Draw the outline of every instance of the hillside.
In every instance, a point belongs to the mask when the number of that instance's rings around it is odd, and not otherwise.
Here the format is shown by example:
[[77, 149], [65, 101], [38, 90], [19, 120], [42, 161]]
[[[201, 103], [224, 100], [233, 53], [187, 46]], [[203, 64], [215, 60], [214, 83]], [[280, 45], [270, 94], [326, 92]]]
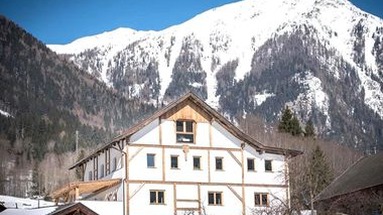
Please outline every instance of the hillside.
[[160, 31], [137, 31], [125, 28], [120, 28], [110, 32], [78, 39], [67, 45], [49, 45], [48, 47], [60, 54], [120, 93], [130, 98], [138, 98], [151, 103], [166, 102], [190, 90], [195, 91], [211, 105], [217, 108], [232, 120], [251, 114], [259, 115], [270, 123], [275, 123], [286, 105], [291, 107], [298, 116], [303, 125], [309, 120], [313, 121], [320, 137], [333, 139], [361, 150], [368, 150], [374, 148], [383, 149], [383, 43], [383, 20], [362, 11], [346, 0], [290, 0], [286, 1], [246, 0], [207, 11], [182, 24]]
[[[34, 165], [38, 165], [49, 153], [58, 155], [67, 152], [73, 152], [75, 148], [75, 132], [79, 131], [79, 147], [94, 147], [106, 141], [114, 135], [130, 125], [145, 114], [156, 109], [151, 105], [146, 105], [136, 99], [126, 99], [89, 74], [57, 55], [31, 35], [4, 17], [0, 16], [0, 147], [1, 151], [0, 155], [1, 165], [0, 181], [10, 183], [28, 178]], [[9, 186], [1, 182], [0, 194]], [[55, 166], [52, 162], [52, 167], [61, 170], [66, 167]]]

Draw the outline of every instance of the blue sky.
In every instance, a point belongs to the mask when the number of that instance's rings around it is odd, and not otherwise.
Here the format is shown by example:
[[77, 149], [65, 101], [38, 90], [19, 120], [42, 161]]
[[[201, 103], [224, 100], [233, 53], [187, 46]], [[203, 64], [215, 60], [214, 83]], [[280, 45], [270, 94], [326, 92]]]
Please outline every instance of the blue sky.
[[[173, 25], [181, 23], [206, 10], [228, 3], [239, 1], [237, 0], [164, 0], [160, 1], [156, 0], [85, 0], [0, 0], [0, 14], [5, 16], [18, 24], [43, 42], [49, 44], [53, 43], [60, 44], [68, 43], [80, 37], [100, 33], [106, 31], [112, 30], [118, 27], [129, 27], [138, 30], [160, 30]], [[383, 18], [383, 0], [350, 0], [356, 5], [366, 11]]]

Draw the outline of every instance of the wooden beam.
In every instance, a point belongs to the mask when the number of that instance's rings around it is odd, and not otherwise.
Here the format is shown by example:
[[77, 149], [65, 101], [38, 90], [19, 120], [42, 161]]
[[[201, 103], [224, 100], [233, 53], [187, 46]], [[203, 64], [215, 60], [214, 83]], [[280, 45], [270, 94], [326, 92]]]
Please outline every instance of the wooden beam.
[[197, 200], [195, 199], [178, 199], [175, 201], [182, 202], [199, 202], [198, 198]]
[[236, 162], [240, 167], [242, 167], [242, 163], [241, 162], [231, 151], [227, 151], [229, 154]]
[[162, 145], [162, 124], [161, 126], [162, 120], [160, 116], [159, 119], [159, 144]]
[[165, 181], [166, 177], [165, 166], [165, 149], [166, 148], [162, 147], [162, 157], [161, 155], [162, 161], [162, 181]]
[[[228, 186], [226, 185], [235, 186], [242, 186], [242, 183], [237, 183], [217, 182], [205, 182], [185, 181], [172, 181], [152, 180], [130, 180], [130, 183], [137, 183], [156, 184], [169, 184], [169, 185], [174, 183], [182, 185], [195, 185], [199, 184], [209, 186]], [[244, 186], [247, 187], [259, 187], [278, 188], [286, 188], [286, 185], [284, 184], [264, 184], [248, 183], [244, 183]]]
[[129, 163], [130, 162], [145, 148], [143, 147], [139, 148], [129, 159]]
[[[175, 149], [182, 149], [182, 148], [184, 144], [179, 143], [175, 145], [171, 145], [147, 144], [133, 144], [129, 146], [131, 147], [137, 147], [152, 148], [156, 148]], [[190, 151], [191, 150], [208, 150], [227, 151], [235, 151], [240, 152], [241, 150], [241, 148], [232, 148], [216, 147], [198, 146], [193, 145], [189, 144]]]
[[180, 208], [176, 208], [176, 211], [197, 211], [200, 209], [198, 208], [184, 207]]
[[[241, 184], [242, 192], [242, 214], [245, 215], [246, 213], [246, 205], [245, 196], [246, 198], [245, 191], [245, 176], [244, 161], [245, 163], [244, 154], [244, 147], [241, 147], [242, 151], [241, 149], [241, 159], [242, 163], [241, 168], [242, 166], [241, 170], [242, 174], [241, 173], [242, 177], [242, 186]], [[243, 145], [242, 143], [241, 145]]]
[[202, 215], [202, 211], [201, 200], [201, 191], [200, 184], [196, 185], [198, 186], [198, 206], [199, 210], [198, 208], [199, 214], [200, 215]]
[[242, 202], [243, 202], [243, 197], [242, 197], [229, 185], [227, 185], [227, 186], [232, 193]]
[[141, 183], [141, 185], [135, 190], [134, 191], [132, 194], [132, 195], [129, 196], [129, 199], [131, 199], [144, 187], [145, 183]]
[[174, 211], [174, 215], [177, 215], [177, 202], [176, 198], [177, 200], [176, 184], [177, 183], [173, 183], [173, 197]]

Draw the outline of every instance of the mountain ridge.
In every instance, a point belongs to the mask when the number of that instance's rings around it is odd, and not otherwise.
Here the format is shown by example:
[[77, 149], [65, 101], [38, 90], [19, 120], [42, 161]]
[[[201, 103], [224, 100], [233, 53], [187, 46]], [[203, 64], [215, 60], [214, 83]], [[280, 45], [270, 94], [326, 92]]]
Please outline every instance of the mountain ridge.
[[[66, 46], [47, 46], [59, 53], [65, 53], [76, 64], [128, 97], [138, 97], [152, 103], [162, 100], [167, 101], [188, 90], [194, 90], [212, 106], [219, 109], [230, 118], [240, 115], [253, 114], [260, 114], [271, 122], [275, 122], [282, 108], [286, 105], [292, 106], [303, 124], [310, 118], [316, 118], [315, 122], [320, 135], [331, 136], [339, 118], [344, 118], [338, 123], [353, 124], [342, 116], [352, 116], [360, 128], [356, 133], [363, 135], [369, 129], [365, 128], [370, 116], [379, 118], [372, 127], [380, 125], [383, 117], [383, 75], [380, 69], [383, 65], [382, 44], [382, 36], [383, 20], [364, 12], [345, 0], [286, 0], [282, 1], [246, 0], [209, 10], [184, 23], [159, 31], [135, 31], [131, 29], [117, 29], [128, 33], [130, 37], [111, 41], [103, 40], [101, 45], [93, 42], [81, 52], [70, 53], [71, 44], [75, 46], [81, 39]], [[343, 133], [345, 128], [338, 128], [335, 132], [338, 139], [352, 143], [362, 141]], [[380, 128], [370, 128], [376, 133], [372, 139], [364, 141], [382, 145]], [[360, 120], [361, 113], [354, 114], [356, 102], [369, 116]], [[329, 83], [342, 85], [335, 95], [326, 85]], [[286, 53], [296, 58], [286, 59], [279, 53]], [[285, 47], [294, 48], [302, 54], [287, 51]], [[337, 114], [332, 106], [336, 106], [344, 112]], [[335, 97], [340, 97], [343, 104], [336, 104]], [[106, 37], [117, 31], [100, 35]], [[354, 97], [343, 95], [352, 92]], [[233, 97], [229, 93], [239, 95], [239, 98]], [[295, 42], [294, 46], [289, 46], [288, 42]], [[278, 107], [267, 108], [264, 104]], [[285, 84], [284, 88], [279, 87], [281, 82]], [[269, 72], [269, 78], [265, 76], [264, 72]], [[219, 80], [218, 76], [230, 80]], [[281, 79], [279, 83], [272, 79]]]

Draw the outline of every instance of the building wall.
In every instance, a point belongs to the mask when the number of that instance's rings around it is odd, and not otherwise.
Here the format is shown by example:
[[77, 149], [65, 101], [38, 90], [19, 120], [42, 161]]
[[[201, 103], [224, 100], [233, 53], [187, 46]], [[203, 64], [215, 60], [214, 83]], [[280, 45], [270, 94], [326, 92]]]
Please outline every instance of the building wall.
[[[122, 155], [122, 153], [115, 149], [111, 148], [110, 149], [110, 171], [108, 175], [106, 172], [106, 163], [105, 152], [103, 152], [97, 155], [98, 167], [98, 179], [106, 179], [119, 178], [124, 177], [124, 171], [121, 171], [124, 164], [124, 159]], [[95, 156], [87, 162], [86, 161], [86, 165], [84, 173], [84, 181], [89, 181], [94, 180], [94, 159]], [[101, 177], [101, 165], [104, 165], [104, 177]], [[114, 158], [116, 158], [116, 170], [114, 170]], [[89, 174], [90, 170], [92, 173], [92, 179], [89, 178]]]
[[[125, 150], [129, 155], [129, 190], [130, 200], [129, 205], [130, 215], [149, 214], [174, 214], [176, 208], [203, 208], [209, 214], [231, 214], [242, 214], [243, 207], [242, 199], [245, 203], [246, 214], [251, 214], [251, 210], [254, 206], [254, 193], [269, 193], [269, 202], [277, 202], [272, 199], [279, 199], [286, 202], [287, 190], [285, 175], [285, 156], [258, 151], [248, 144], [242, 149], [243, 142], [214, 120], [210, 121], [203, 118], [203, 114], [196, 113], [187, 115], [176, 112], [167, 117], [154, 120], [132, 135], [129, 139], [129, 144]], [[195, 117], [195, 140], [193, 144], [176, 143], [176, 118], [185, 117]], [[101, 179], [119, 178], [124, 179], [125, 175], [123, 165], [125, 157], [118, 150], [110, 149], [111, 173]], [[95, 199], [108, 199], [113, 192], [117, 193], [117, 201], [123, 201], [123, 186], [121, 185], [91, 196]], [[165, 204], [155, 205], [149, 203], [150, 190], [160, 190], [165, 192]], [[213, 191], [222, 193], [223, 205], [208, 205], [208, 193]], [[197, 170], [193, 168], [193, 156], [201, 157], [201, 169]], [[155, 155], [155, 167], [147, 167], [147, 154]], [[88, 172], [93, 169], [93, 163], [91, 159], [87, 164], [85, 172], [85, 181], [87, 181]], [[223, 158], [223, 170], [216, 170], [216, 158]], [[254, 159], [255, 169], [248, 171], [247, 158]], [[171, 168], [171, 156], [177, 156], [178, 168]], [[265, 160], [272, 160], [272, 171], [265, 171]], [[99, 167], [105, 162], [105, 156], [103, 152], [98, 155]], [[112, 171], [114, 157], [118, 158], [118, 167], [116, 172]], [[179, 210], [176, 214], [184, 214], [185, 211]]]

